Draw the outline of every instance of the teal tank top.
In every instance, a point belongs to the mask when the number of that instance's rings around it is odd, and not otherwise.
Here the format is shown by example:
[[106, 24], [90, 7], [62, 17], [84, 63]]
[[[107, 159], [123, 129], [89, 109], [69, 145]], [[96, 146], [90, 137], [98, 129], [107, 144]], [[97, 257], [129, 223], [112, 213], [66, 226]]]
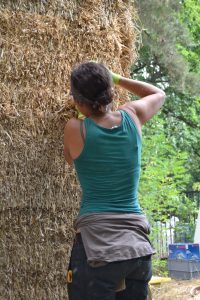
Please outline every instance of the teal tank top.
[[104, 213], [108, 212], [119, 213], [134, 213], [141, 214], [142, 212], [138, 202], [138, 188], [140, 173], [141, 149], [141, 139], [136, 126], [133, 120], [126, 111], [120, 110], [122, 120], [120, 125], [112, 129], [103, 127], [95, 123], [92, 119], [88, 118], [84, 119], [86, 134], [84, 142], [84, 147], [80, 155], [74, 161], [75, 168], [79, 179], [82, 190], [82, 196], [79, 216], [90, 213]]

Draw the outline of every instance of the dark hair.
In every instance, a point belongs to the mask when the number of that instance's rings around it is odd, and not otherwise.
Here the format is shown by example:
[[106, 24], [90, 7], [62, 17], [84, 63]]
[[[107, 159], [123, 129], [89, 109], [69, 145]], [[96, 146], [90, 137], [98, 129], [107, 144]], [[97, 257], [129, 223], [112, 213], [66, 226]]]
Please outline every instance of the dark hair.
[[81, 104], [83, 103], [88, 105], [95, 111], [101, 111], [102, 106], [105, 106], [112, 102], [113, 98], [112, 80], [111, 75], [108, 69], [102, 64], [97, 63], [93, 62], [87, 62], [79, 65], [74, 68], [71, 74], [71, 93], [76, 101]]

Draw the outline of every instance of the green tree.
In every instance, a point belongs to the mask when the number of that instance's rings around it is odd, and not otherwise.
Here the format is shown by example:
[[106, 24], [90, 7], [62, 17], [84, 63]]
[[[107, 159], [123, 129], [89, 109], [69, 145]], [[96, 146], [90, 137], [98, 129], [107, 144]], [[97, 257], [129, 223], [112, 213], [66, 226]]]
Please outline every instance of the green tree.
[[187, 214], [187, 209], [185, 206], [186, 200], [192, 209], [193, 207], [187, 198], [183, 197], [182, 193], [190, 180], [190, 175], [185, 167], [185, 164], [188, 158], [188, 152], [177, 151], [177, 149], [165, 135], [165, 126], [160, 116], [156, 116], [144, 129], [143, 135], [142, 170], [140, 188], [140, 199], [143, 208], [148, 215], [155, 220], [165, 221], [169, 219], [169, 217], [175, 215], [184, 217], [184, 214]]
[[182, 8], [179, 14], [179, 18], [183, 26], [187, 28], [189, 36], [190, 36], [190, 43], [188, 43], [184, 45], [178, 44], [178, 48], [180, 52], [183, 56], [189, 63], [190, 67], [190, 71], [200, 74], [200, 62], [199, 58], [200, 52], [200, 41], [199, 37], [200, 31], [200, 1], [198, 0], [186, 0], [182, 1]]
[[[164, 135], [168, 141], [174, 148], [176, 153], [182, 153], [187, 156], [184, 162], [184, 166], [186, 173], [190, 174], [190, 180], [185, 184], [184, 188], [179, 189], [179, 194], [185, 189], [191, 189], [194, 182], [198, 182], [200, 177], [200, 137], [200, 101], [199, 68], [200, 62], [199, 39], [199, 1], [192, 0], [178, 1], [174, 1], [170, 0], [166, 1], [154, 0], [150, 1], [144, 0], [136, 1], [141, 22], [143, 44], [140, 50], [140, 58], [136, 65], [132, 66], [132, 74], [134, 78], [145, 80], [158, 85], [164, 89], [167, 95], [166, 103], [160, 116], [163, 121], [162, 123]], [[162, 157], [166, 162], [167, 158], [166, 155]], [[158, 151], [159, 155], [164, 155]], [[166, 143], [165, 148], [169, 147]]]

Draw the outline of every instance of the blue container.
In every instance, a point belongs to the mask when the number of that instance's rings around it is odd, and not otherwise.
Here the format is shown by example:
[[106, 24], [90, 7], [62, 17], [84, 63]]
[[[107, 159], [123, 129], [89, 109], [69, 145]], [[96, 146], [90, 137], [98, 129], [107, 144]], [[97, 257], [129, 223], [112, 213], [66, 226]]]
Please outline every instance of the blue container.
[[189, 243], [176, 243], [174, 244], [170, 244], [169, 247], [169, 259], [173, 259], [177, 260], [181, 259], [182, 260], [196, 260], [200, 259], [200, 257], [199, 244]]
[[188, 254], [187, 254], [190, 260], [196, 259], [200, 259], [200, 245], [198, 244], [188, 244]]
[[176, 279], [187, 279], [200, 278], [200, 260], [180, 260], [168, 259], [168, 268], [170, 277]]

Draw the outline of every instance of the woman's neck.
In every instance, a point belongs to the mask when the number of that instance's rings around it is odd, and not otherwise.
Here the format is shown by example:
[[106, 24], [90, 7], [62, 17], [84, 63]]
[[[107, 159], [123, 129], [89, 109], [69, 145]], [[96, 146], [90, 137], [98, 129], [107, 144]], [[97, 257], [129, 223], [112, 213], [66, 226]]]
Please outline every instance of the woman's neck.
[[104, 118], [108, 116], [108, 115], [113, 111], [109, 110], [106, 112], [99, 112], [101, 111], [93, 113], [90, 115], [90, 118], [99, 119], [100, 118]]
[[106, 108], [98, 111], [92, 111], [90, 117], [93, 118], [103, 118], [105, 117], [112, 112], [112, 106], [110, 105], [108, 105], [105, 107]]

